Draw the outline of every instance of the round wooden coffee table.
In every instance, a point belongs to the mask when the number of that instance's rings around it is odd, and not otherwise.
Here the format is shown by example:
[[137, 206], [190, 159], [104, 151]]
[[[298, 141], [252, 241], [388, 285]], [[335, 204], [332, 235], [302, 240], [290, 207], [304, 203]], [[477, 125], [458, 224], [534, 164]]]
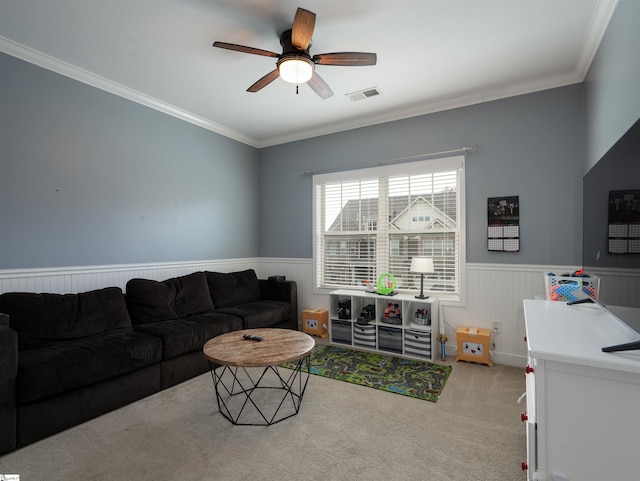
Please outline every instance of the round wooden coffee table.
[[[270, 425], [288, 418], [298, 413], [309, 377], [309, 356], [315, 344], [314, 338], [305, 333], [288, 329], [266, 328], [235, 331], [220, 335], [208, 341], [203, 348], [204, 355], [209, 361], [219, 410], [232, 424], [247, 425]], [[259, 336], [263, 341], [247, 340], [244, 335]], [[291, 369], [278, 366], [289, 362]]]

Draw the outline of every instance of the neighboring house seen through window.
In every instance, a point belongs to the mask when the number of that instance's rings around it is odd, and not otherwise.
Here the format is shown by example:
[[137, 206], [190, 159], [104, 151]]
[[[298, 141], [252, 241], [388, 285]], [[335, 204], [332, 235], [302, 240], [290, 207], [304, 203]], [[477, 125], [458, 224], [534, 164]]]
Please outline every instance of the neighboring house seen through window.
[[365, 279], [375, 283], [382, 273], [393, 273], [399, 290], [420, 290], [420, 275], [408, 273], [412, 256], [433, 257], [436, 273], [425, 276], [425, 291], [461, 294], [461, 267], [464, 263], [464, 157], [459, 156], [319, 175], [314, 175], [314, 257], [317, 288], [331, 289], [342, 288], [364, 288]]

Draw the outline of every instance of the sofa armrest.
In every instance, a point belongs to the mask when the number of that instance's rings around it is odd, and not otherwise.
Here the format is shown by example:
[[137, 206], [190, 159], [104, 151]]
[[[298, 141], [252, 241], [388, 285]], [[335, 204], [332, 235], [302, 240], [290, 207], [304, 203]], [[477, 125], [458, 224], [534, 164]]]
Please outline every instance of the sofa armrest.
[[0, 455], [16, 449], [16, 422], [17, 418], [16, 409], [16, 384], [18, 364], [18, 340], [16, 331], [9, 327], [9, 316], [0, 313]]
[[291, 304], [290, 324], [289, 328], [294, 329], [298, 329], [298, 311], [297, 288], [297, 283], [294, 281], [278, 281], [262, 279], [259, 279], [261, 298], [265, 300], [272, 300], [286, 302]]

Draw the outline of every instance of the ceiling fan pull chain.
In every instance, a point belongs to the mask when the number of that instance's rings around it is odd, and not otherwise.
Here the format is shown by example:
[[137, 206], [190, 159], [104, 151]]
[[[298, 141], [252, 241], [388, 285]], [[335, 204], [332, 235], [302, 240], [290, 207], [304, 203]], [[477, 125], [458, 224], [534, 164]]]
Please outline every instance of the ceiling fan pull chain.
[[297, 88], [300, 86], [296, 85], [296, 95], [300, 94], [299, 93], [299, 89]]

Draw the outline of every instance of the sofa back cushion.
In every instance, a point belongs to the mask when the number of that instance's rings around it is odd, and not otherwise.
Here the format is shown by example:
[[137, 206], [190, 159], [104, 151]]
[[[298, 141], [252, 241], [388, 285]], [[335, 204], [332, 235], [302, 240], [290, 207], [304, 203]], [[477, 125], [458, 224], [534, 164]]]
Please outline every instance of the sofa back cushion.
[[25, 349], [48, 346], [63, 341], [77, 339], [105, 332], [126, 329], [130, 330], [132, 326], [122, 291], [119, 287], [108, 287], [101, 289], [75, 294], [9, 292], [0, 295], [0, 311], [9, 315], [10, 326], [18, 332], [19, 349]]
[[255, 271], [252, 269], [242, 271], [227, 273], [205, 272], [209, 288], [211, 298], [216, 309], [224, 308], [255, 301], [261, 299], [259, 282]]
[[132, 279], [126, 284], [127, 304], [134, 325], [170, 320], [213, 311], [213, 305], [209, 292], [206, 278], [204, 272], [197, 272], [191, 274], [162, 281], [157, 281], [145, 279]]

